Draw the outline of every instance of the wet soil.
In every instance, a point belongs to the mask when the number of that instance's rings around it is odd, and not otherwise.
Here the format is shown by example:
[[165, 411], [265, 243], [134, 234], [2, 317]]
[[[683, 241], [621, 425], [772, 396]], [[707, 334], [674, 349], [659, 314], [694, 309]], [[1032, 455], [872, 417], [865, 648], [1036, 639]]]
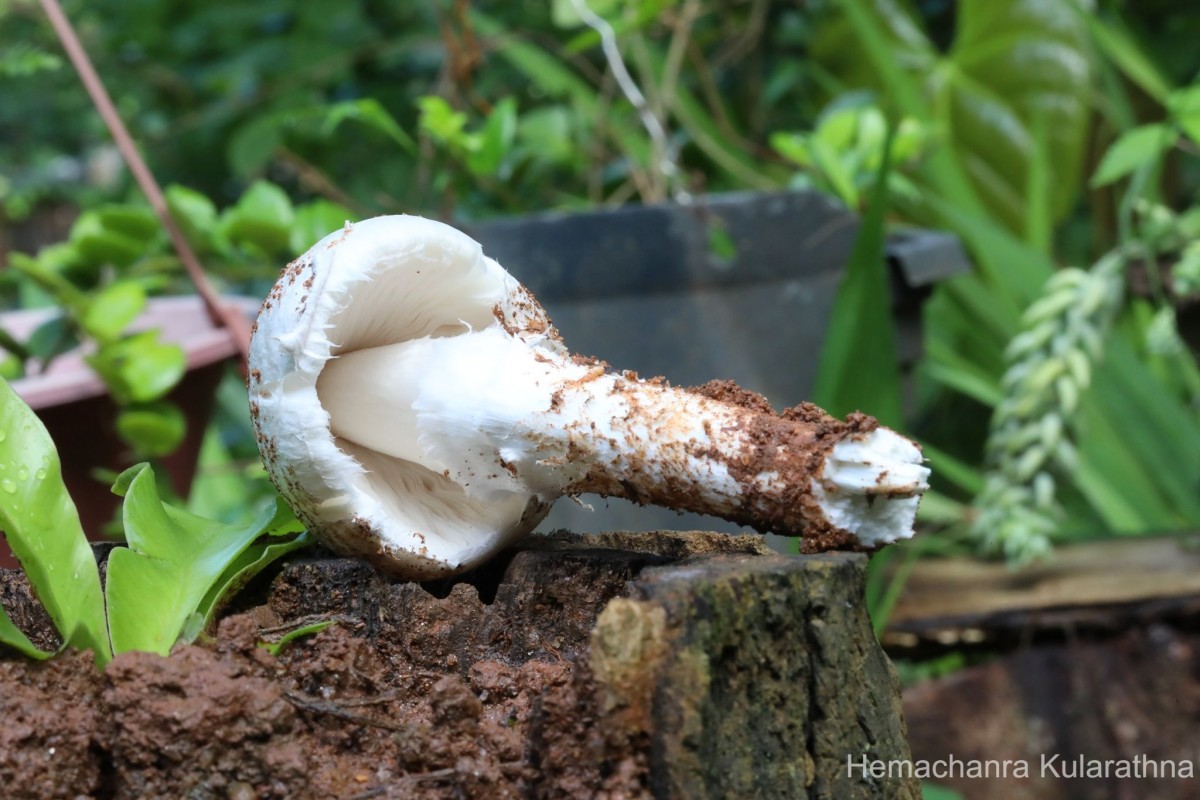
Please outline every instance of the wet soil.
[[[797, 561], [765, 554], [759, 538], [695, 534], [605, 535], [581, 545], [576, 537], [535, 537], [473, 576], [424, 585], [394, 582], [360, 560], [312, 557], [288, 562], [245, 593], [209, 642], [177, 647], [169, 657], [126, 652], [99, 673], [86, 653], [69, 653], [39, 664], [0, 652], [0, 795], [9, 798], [631, 798], [732, 795], [718, 788], [691, 794], [686, 781], [745, 781], [736, 796], [802, 796], [778, 781], [830, 791], [845, 747], [905, 751], [894, 676], [846, 594], [861, 592], [861, 556], [817, 557], [807, 581], [818, 588], [821, 623], [830, 622], [834, 639], [788, 634], [789, 612], [777, 597], [796, 594]], [[54, 637], [16, 572], [0, 571], [0, 596], [18, 623], [46, 643]], [[327, 619], [338, 623], [270, 654], [261, 643], [298, 624]], [[697, 664], [707, 647], [717, 653], [703, 671], [714, 690], [696, 690], [695, 678], [680, 681], [678, 664]], [[694, 602], [738, 616], [741, 627], [692, 609]], [[844, 707], [845, 732], [820, 719], [835, 703]], [[690, 582], [712, 573], [711, 594], [695, 594]], [[722, 642], [701, 645], [696, 618]], [[737, 737], [753, 752], [742, 762], [717, 763], [737, 756]], [[780, 659], [759, 675], [752, 666], [773, 651]], [[860, 787], [837, 796], [871, 798], [879, 787]], [[849, 666], [839, 662], [833, 640], [846, 639]], [[752, 619], [762, 603], [776, 607], [761, 626]], [[676, 779], [673, 766], [692, 759], [696, 769]], [[890, 796], [915, 796], [912, 786], [892, 786]], [[829, 683], [829, 700], [815, 693], [816, 679]], [[731, 740], [728, 720], [749, 729]], [[854, 621], [848, 634], [829, 613]], [[744, 642], [748, 661], [739, 661], [735, 642]], [[823, 679], [814, 659], [832, 668]], [[675, 753], [664, 768], [661, 753]]]

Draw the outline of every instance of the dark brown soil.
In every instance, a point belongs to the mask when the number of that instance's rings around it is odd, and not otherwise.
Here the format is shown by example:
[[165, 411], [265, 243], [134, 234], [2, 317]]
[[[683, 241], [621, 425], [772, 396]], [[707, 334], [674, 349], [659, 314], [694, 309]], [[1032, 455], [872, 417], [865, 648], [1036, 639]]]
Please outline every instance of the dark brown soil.
[[[675, 613], [668, 604], [627, 600], [630, 624], [656, 620], [641, 636], [657, 650], [640, 660], [624, 652], [622, 624], [605, 634], [603, 659], [592, 652], [597, 618], [619, 596], [628, 597], [641, 573], [656, 573], [673, 586], [712, 565], [743, 582], [737, 592], [754, 607], [758, 582], [783, 592], [797, 562], [775, 556], [701, 555], [763, 552], [758, 538], [699, 534], [643, 536], [618, 534], [572, 545], [563, 539], [538, 539], [475, 576], [437, 584], [395, 583], [356, 559], [310, 559], [291, 562], [222, 622], [212, 643], [177, 647], [169, 658], [126, 652], [98, 673], [87, 654], [71, 653], [40, 664], [0, 654], [0, 794], [6, 798], [611, 798], [686, 797], [654, 774], [655, 737], [673, 723], [650, 713], [666, 690], [649, 680], [659, 663], [669, 665]], [[861, 563], [846, 555], [815, 563], [811, 583], [843, 593], [819, 598], [821, 614], [848, 614], [851, 667], [842, 666], [831, 640], [792, 635], [769, 670], [784, 680], [759, 677], [724, 644], [710, 669], [713, 686], [751, 685], [752, 691], [781, 692], [761, 714], [724, 688], [719, 700], [764, 730], [783, 724], [770, 740], [785, 749], [738, 779], [759, 787], [777, 773], [817, 788], [836, 782], [842, 744], [825, 720], [804, 722], [831, 705], [814, 693], [812, 668], [804, 648], [818, 646], [836, 702], [859, 704], [844, 717], [856, 747], [887, 753], [904, 746], [894, 679], [872, 639], [862, 611], [843, 612], [845, 592], [860, 592]], [[333, 618], [339, 623], [270, 655], [260, 641], [298, 622]], [[37, 631], [37, 614], [17, 600], [23, 578], [0, 570], [0, 594], [22, 624]], [[786, 635], [789, 613], [780, 607], [754, 647], [771, 647], [771, 635]], [[695, 730], [686, 737], [662, 738], [687, 760]], [[690, 696], [666, 691], [676, 711], [687, 711]], [[689, 664], [701, 651], [694, 635], [687, 634]], [[896, 785], [890, 796], [914, 796], [913, 787]], [[877, 786], [837, 796], [871, 797]], [[736, 796], [789, 796], [761, 789]], [[720, 636], [743, 636], [725, 622]], [[663, 568], [684, 557], [692, 567]], [[629, 698], [643, 698], [645, 706], [630, 708]]]

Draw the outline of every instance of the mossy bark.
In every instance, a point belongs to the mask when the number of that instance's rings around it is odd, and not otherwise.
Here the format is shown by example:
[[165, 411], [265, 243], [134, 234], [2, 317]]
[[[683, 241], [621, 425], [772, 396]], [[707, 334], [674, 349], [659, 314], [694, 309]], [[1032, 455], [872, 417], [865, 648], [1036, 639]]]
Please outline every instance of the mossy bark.
[[776, 556], [719, 556], [688, 564], [648, 569], [630, 586], [628, 597], [611, 601], [599, 617], [592, 639], [591, 664], [603, 694], [607, 723], [624, 736], [627, 746], [648, 748], [650, 787], [655, 797], [830, 797], [834, 798], [919, 797], [919, 787], [906, 780], [873, 781], [848, 767], [848, 760], [892, 761], [909, 758], [894, 671], [873, 637], [862, 599], [865, 556], [840, 554], [791, 558]]

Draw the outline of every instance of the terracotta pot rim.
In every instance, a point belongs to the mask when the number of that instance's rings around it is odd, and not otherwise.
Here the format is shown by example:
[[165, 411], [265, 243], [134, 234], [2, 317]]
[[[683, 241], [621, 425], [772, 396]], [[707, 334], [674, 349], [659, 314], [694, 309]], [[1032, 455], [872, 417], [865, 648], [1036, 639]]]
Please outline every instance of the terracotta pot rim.
[[[236, 351], [236, 345], [224, 331], [213, 326], [198, 296], [174, 296], [150, 299], [145, 310], [130, 326], [129, 331], [142, 331], [157, 328], [161, 330], [164, 341], [176, 343], [184, 349], [189, 371], [232, 357]], [[14, 380], [10, 384], [20, 397], [34, 409], [47, 408], [107, 394], [108, 389], [83, 359], [84, 351], [78, 350], [62, 354], [52, 362], [47, 372]], [[19, 339], [26, 337], [38, 326], [58, 314], [57, 307], [6, 312], [0, 315], [0, 326]], [[248, 297], [226, 296], [222, 300], [251, 319], [258, 313], [259, 301]]]

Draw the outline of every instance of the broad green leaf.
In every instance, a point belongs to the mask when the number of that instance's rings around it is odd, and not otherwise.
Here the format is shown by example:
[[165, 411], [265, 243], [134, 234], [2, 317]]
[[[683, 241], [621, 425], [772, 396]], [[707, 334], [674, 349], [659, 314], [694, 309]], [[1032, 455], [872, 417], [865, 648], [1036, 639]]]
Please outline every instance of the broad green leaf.
[[986, 215], [977, 213], [961, 205], [930, 195], [926, 200], [947, 227], [957, 233], [966, 244], [986, 283], [972, 276], [950, 282], [956, 293], [970, 289], [979, 292], [983, 301], [975, 310], [986, 312], [986, 318], [996, 321], [996, 333], [1003, 333], [1005, 340], [1016, 333], [1021, 309], [1039, 295], [1046, 281], [1055, 270], [1054, 262], [1046, 254], [1028, 246], [1022, 238]]
[[811, 137], [807, 143], [815, 165], [823, 177], [828, 181], [833, 194], [852, 210], [856, 210], [860, 207], [858, 191], [853, 176], [847, 170], [838, 152], [820, 137]]
[[1024, 204], [1034, 143], [1032, 131], [1037, 115], [1045, 115], [1049, 154], [1056, 170], [1051, 209], [1058, 220], [1071, 209], [1078, 191], [1090, 116], [1091, 69], [1085, 25], [1074, 12], [1073, 0], [1046, 0], [1034, 3], [1017, 0], [960, 0], [957, 7], [957, 29], [949, 54], [942, 56], [905, 6], [892, 0], [841, 0], [848, 26], [834, 25], [819, 37], [815, 52], [820, 62], [853, 86], [879, 87], [907, 115], [944, 133], [944, 147], [933, 147], [923, 172], [930, 186], [947, 201], [969, 213], [979, 211], [979, 201], [1012, 232], [1023, 232], [1026, 221]]
[[44, 660], [53, 656], [55, 652], [42, 650], [34, 645], [13, 623], [4, 608], [0, 606], [0, 644], [11, 647], [27, 657], [39, 660]]
[[550, 105], [537, 108], [527, 113], [523, 113], [518, 120], [516, 138], [525, 156], [538, 161], [559, 164], [571, 164], [579, 155], [573, 141], [573, 123], [572, 110], [562, 105]]
[[444, 98], [433, 95], [420, 97], [417, 102], [420, 114], [419, 123], [421, 130], [437, 142], [451, 146], [464, 147], [463, 140], [467, 118], [465, 114], [452, 108]]
[[1036, 113], [1033, 121], [1032, 132], [1033, 151], [1029, 160], [1026, 186], [1024, 235], [1028, 245], [1049, 256], [1052, 252], [1055, 216], [1052, 209], [1053, 199], [1053, 171], [1047, 126], [1044, 113]]
[[8, 260], [9, 266], [18, 271], [48, 293], [57, 304], [65, 307], [78, 316], [85, 312], [88, 301], [88, 297], [85, 292], [76, 286], [62, 274], [40, 259], [34, 259], [20, 253], [10, 253]]
[[149, 248], [147, 239], [136, 238], [125, 233], [105, 227], [98, 211], [86, 211], [75, 221], [70, 233], [70, 242], [82, 258], [92, 264], [127, 267], [148, 252]]
[[112, 655], [105, 623], [105, 609], [95, 557], [83, 533], [76, 510], [62, 480], [60, 463], [53, 444], [43, 424], [7, 383], [0, 382], [0, 524], [10, 547], [21, 564], [33, 588], [68, 646], [92, 650], [97, 664], [105, 664]]
[[281, 114], [265, 114], [252, 117], [250, 121], [237, 128], [229, 138], [226, 148], [226, 158], [234, 174], [240, 177], [247, 177], [260, 172], [270, 163], [276, 151], [283, 144], [283, 134], [287, 119]]
[[331, 105], [323, 111], [324, 119], [321, 128], [322, 137], [330, 137], [345, 120], [353, 120], [361, 123], [382, 133], [407, 152], [415, 154], [416, 146], [412, 139], [392, 115], [375, 98], [361, 98]]
[[218, 215], [216, 207], [208, 197], [199, 192], [177, 184], [167, 186], [164, 193], [170, 214], [192, 247], [202, 253], [211, 249], [211, 241], [218, 225]]
[[780, 132], [770, 135], [769, 142], [772, 149], [798, 166], [807, 168], [813, 165], [813, 158], [807, 143], [807, 138], [804, 134]]
[[1172, 92], [1167, 99], [1166, 105], [1171, 115], [1172, 120], [1178, 125], [1185, 135], [1195, 143], [1200, 143], [1200, 84], [1195, 84]]
[[288, 253], [290, 228], [294, 221], [294, 210], [290, 200], [283, 190], [274, 184], [264, 181], [256, 181], [243, 194], [235, 205], [224, 212], [221, 219], [222, 232], [234, 243], [251, 245], [267, 256], [283, 256]]
[[100, 224], [106, 230], [126, 236], [136, 241], [145, 243], [156, 237], [161, 229], [161, 223], [155, 213], [149, 208], [141, 206], [114, 204], [97, 207], [94, 212]]
[[[887, 267], [884, 255], [884, 225], [887, 206], [887, 181], [890, 165], [887, 155], [876, 179], [868, 210], [860, 228], [834, 303], [824, 345], [822, 349], [813, 394], [813, 401], [839, 417], [858, 409], [874, 416], [886, 425], [899, 428], [903, 425], [900, 378], [890, 301]], [[890, 148], [890, 130], [887, 139]]]
[[275, 517], [275, 508], [266, 509], [254, 522], [244, 526], [225, 525], [201, 518], [161, 502], [152, 470], [145, 464], [129, 469], [120, 484], [126, 487], [122, 515], [128, 547], [117, 548], [109, 556], [106, 590], [111, 638], [115, 652], [138, 650], [166, 655], [215, 583], [244, 550], [261, 535]]
[[1092, 187], [1101, 187], [1127, 176], [1141, 167], [1152, 163], [1175, 143], [1175, 133], [1169, 125], [1153, 123], [1136, 127], [1122, 134], [1107, 150], [1091, 180]]
[[160, 399], [178, 383], [186, 369], [186, 357], [180, 345], [160, 341], [158, 330], [150, 330], [127, 336], [117, 341], [103, 345], [97, 352], [86, 357], [87, 362], [102, 378], [120, 404], [145, 403]]
[[947, 349], [944, 355], [939, 359], [931, 353], [929, 362], [924, 365], [923, 371], [926, 376], [989, 407], [997, 406], [1003, 397], [996, 381], [973, 363]]
[[25, 372], [23, 360], [21, 357], [10, 353], [0, 358], [0, 378], [10, 381], [19, 379], [25, 376]]
[[187, 429], [186, 418], [177, 405], [163, 401], [135, 405], [121, 411], [116, 420], [116, 430], [122, 441], [134, 448], [138, 458], [152, 458], [163, 457], [175, 451], [184, 439]]
[[225, 603], [267, 566], [287, 554], [312, 545], [315, 540], [311, 535], [302, 531], [303, 526], [296, 526], [300, 529], [286, 528], [267, 532], [278, 540], [255, 541], [234, 560], [215, 583], [196, 608], [203, 621], [202, 629], [208, 628]]
[[1087, 26], [1093, 40], [1105, 56], [1117, 65], [1123, 74], [1155, 100], [1161, 103], [1165, 102], [1171, 87], [1169, 81], [1119, 20], [1106, 18], [1097, 14], [1091, 4], [1078, 0], [1075, 4], [1076, 11]]
[[77, 346], [79, 342], [75, 329], [66, 315], [59, 315], [51, 318], [37, 327], [30, 336], [26, 346], [30, 355], [45, 362], [60, 354]]
[[[62, 60], [58, 55], [44, 51], [37, 45], [31, 42], [15, 42], [9, 44], [0, 55], [0, 77], [9, 79], [27, 77], [45, 71], [53, 71], [62, 67]], [[7, 2], [0, 4], [0, 17], [8, 11]]]
[[1077, 196], [1092, 111], [1089, 96], [1092, 78], [1086, 29], [1074, 12], [1072, 0], [1039, 0], [1036, 4], [1019, 0], [959, 0], [957, 12], [957, 31], [949, 56], [950, 64], [939, 105], [948, 105], [954, 145], [985, 201], [1011, 230], [1021, 231], [1025, 223], [1024, 202], [1028, 194], [1029, 160], [1036, 157], [1035, 127], [1041, 122], [1045, 124], [1047, 155], [1055, 170], [1051, 208], [1055, 219], [1061, 219], [1072, 207]]
[[91, 298], [80, 320], [81, 325], [88, 335], [100, 342], [106, 342], [117, 338], [121, 333], [144, 309], [147, 301], [145, 289], [138, 283], [127, 280], [119, 280], [106, 287]]
[[472, 173], [481, 177], [495, 176], [500, 170], [506, 157], [511, 149], [517, 126], [516, 101], [512, 98], [505, 98], [496, 104], [480, 132], [477, 149], [467, 157], [467, 166]]

